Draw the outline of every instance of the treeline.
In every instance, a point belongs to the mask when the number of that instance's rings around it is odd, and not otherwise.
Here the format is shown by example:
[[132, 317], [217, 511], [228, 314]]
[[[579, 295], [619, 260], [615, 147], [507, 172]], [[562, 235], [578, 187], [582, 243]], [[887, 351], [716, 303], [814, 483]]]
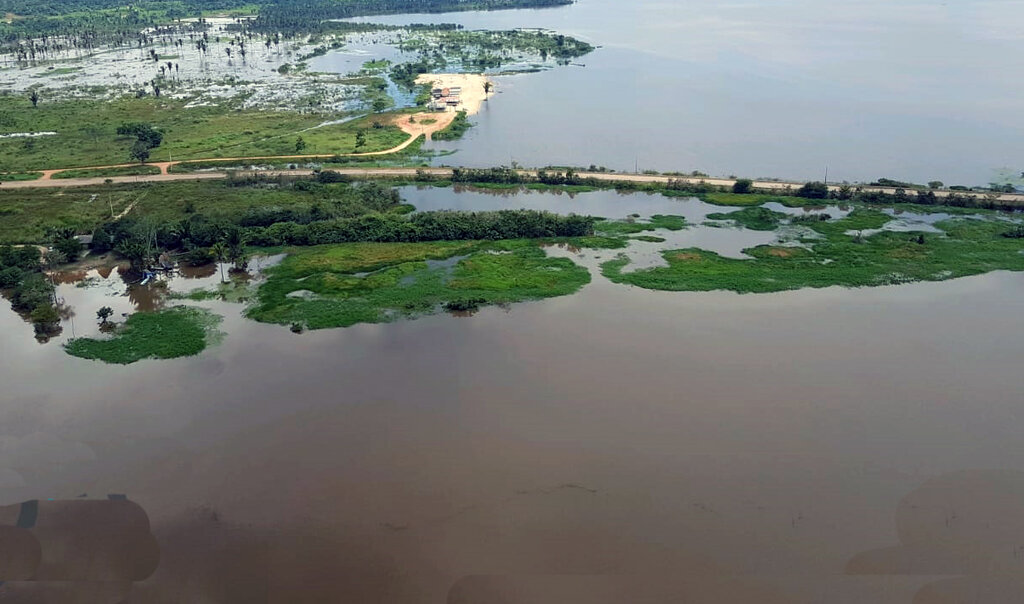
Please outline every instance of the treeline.
[[10, 22], [0, 20], [0, 42], [4, 51], [19, 53], [19, 60], [31, 60], [40, 55], [79, 49], [91, 49], [105, 43], [119, 45], [157, 35], [186, 30], [194, 26], [177, 23], [183, 19], [199, 17], [206, 11], [256, 8], [258, 17], [237, 22], [236, 28], [251, 33], [289, 37], [337, 29], [343, 25], [329, 20], [367, 15], [424, 12], [432, 13], [461, 11], [551, 7], [571, 4], [572, 0], [344, 0], [256, 0], [146, 0], [130, 3], [119, 0], [45, 0], [41, 2], [20, 0], [0, 0], [0, 15], [16, 15]]
[[435, 13], [480, 10], [495, 10], [519, 8], [541, 8], [572, 4], [572, 0], [348, 0], [344, 3], [333, 0], [264, 0], [260, 5], [259, 16], [251, 25], [258, 31], [285, 31], [315, 28], [318, 23], [328, 20], [349, 18], [359, 16], [404, 13]]
[[124, 256], [140, 271], [163, 250], [176, 250], [184, 254], [187, 263], [201, 264], [214, 260], [212, 248], [220, 243], [260, 247], [301, 246], [358, 242], [410, 242], [460, 240], [489, 240], [588, 236], [593, 234], [595, 218], [575, 215], [564, 216], [533, 210], [506, 210], [491, 212], [438, 211], [406, 215], [377, 212], [350, 218], [329, 217], [316, 211], [272, 210], [250, 212], [237, 219], [211, 218], [199, 215], [160, 224], [129, 218], [103, 225], [95, 233], [91, 249], [96, 253], [113, 250]]
[[175, 252], [183, 262], [197, 265], [219, 260], [245, 266], [245, 246], [268, 247], [287, 245], [299, 246], [354, 242], [406, 242], [452, 240], [483, 240], [587, 236], [593, 234], [595, 220], [590, 217], [531, 211], [467, 212], [432, 212], [408, 214], [412, 207], [404, 204], [396, 189], [377, 183], [347, 184], [343, 175], [326, 170], [313, 181], [278, 179], [274, 184], [257, 179], [238, 179], [227, 186], [288, 187], [313, 194], [311, 204], [292, 204], [287, 207], [255, 206], [239, 213], [208, 215], [193, 211], [182, 219], [158, 220], [151, 216], [130, 216], [104, 224], [94, 230], [91, 247], [94, 254], [113, 250], [129, 261], [134, 269], [142, 270], [155, 263], [159, 255], [167, 251]]
[[0, 289], [5, 290], [14, 310], [29, 316], [35, 327], [37, 334], [45, 336], [58, 330], [60, 318], [54, 304], [54, 286], [43, 272], [39, 248], [29, 246], [16, 248], [8, 245], [0, 247]]
[[484, 168], [483, 169], [461, 168], [453, 168], [451, 179], [452, 183], [481, 184], [495, 184], [508, 185], [538, 183], [555, 186], [600, 186], [609, 187], [608, 181], [599, 181], [595, 179], [580, 177], [574, 169], [568, 169], [564, 171], [555, 171], [539, 170], [535, 176], [509, 167]]
[[[939, 195], [934, 191], [917, 189], [911, 191], [898, 189], [893, 193], [866, 190], [860, 186], [844, 185], [833, 191], [822, 182], [811, 182], [799, 187], [758, 191], [748, 187], [722, 187], [699, 181], [695, 183], [683, 178], [670, 178], [666, 183], [644, 183], [632, 181], [611, 181], [582, 176], [572, 168], [561, 170], [539, 170], [536, 175], [506, 167], [480, 169], [456, 168], [452, 170], [451, 181], [455, 183], [476, 184], [526, 185], [536, 183], [554, 186], [580, 186], [627, 191], [643, 191], [674, 195], [689, 195], [699, 197], [713, 193], [731, 192], [745, 194], [766, 194], [781, 197], [798, 197], [810, 200], [826, 201], [830, 200], [879, 205], [919, 204], [923, 205], [1018, 211], [1023, 209], [1018, 202], [999, 200], [1000, 193], [976, 194], [953, 191]], [[424, 171], [417, 180], [438, 180]], [[747, 183], [745, 178], [737, 182]]]
[[287, 222], [245, 230], [250, 245], [270, 247], [284, 245], [300, 246], [357, 242], [411, 242], [465, 240], [496, 240], [509, 239], [589, 236], [593, 234], [595, 218], [575, 215], [564, 216], [533, 210], [503, 210], [492, 212], [443, 211], [418, 213], [407, 217], [393, 214], [374, 214], [352, 219], [340, 219], [301, 224]]

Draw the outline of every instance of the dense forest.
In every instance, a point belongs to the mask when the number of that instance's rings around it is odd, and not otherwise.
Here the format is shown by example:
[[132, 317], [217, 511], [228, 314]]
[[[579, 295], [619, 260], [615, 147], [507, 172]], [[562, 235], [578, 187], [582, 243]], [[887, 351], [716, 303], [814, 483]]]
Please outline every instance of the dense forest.
[[232, 28], [251, 40], [254, 35], [274, 36], [275, 41], [300, 35], [328, 31], [336, 33], [346, 30], [348, 25], [330, 21], [354, 16], [411, 12], [439, 12], [549, 7], [570, 4], [572, 0], [264, 0], [253, 3], [243, 0], [149, 0], [130, 4], [120, 0], [57, 0], [27, 3], [22, 0], [0, 0], [0, 14], [7, 17], [0, 21], [0, 51], [18, 55], [19, 60], [34, 59], [40, 54], [94, 49], [104, 44], [143, 46], [162, 36], [189, 37], [189, 44], [207, 28], [202, 21], [181, 21], [221, 11], [236, 11], [237, 15], [259, 14], [255, 19], [240, 19]]
[[26, 17], [43, 16], [57, 16], [90, 11], [115, 9], [129, 5], [145, 11], [164, 12], [179, 16], [193, 16], [201, 13], [241, 9], [256, 6], [263, 10], [309, 12], [318, 11], [326, 18], [338, 18], [364, 15], [400, 12], [442, 12], [472, 10], [497, 10], [509, 8], [532, 8], [571, 4], [571, 0], [258, 0], [254, 2], [247, 0], [146, 0], [128, 3], [123, 0], [40, 0], [29, 2], [22, 0], [0, 0], [0, 12]]

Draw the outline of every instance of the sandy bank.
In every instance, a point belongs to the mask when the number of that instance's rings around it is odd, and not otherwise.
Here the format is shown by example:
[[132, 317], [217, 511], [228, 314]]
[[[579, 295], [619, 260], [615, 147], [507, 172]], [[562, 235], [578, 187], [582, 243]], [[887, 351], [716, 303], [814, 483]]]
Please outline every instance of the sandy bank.
[[490, 94], [486, 94], [484, 88], [485, 82], [491, 82], [490, 78], [480, 74], [422, 74], [416, 78], [416, 84], [431, 84], [435, 87], [442, 88], [462, 88], [461, 95], [462, 104], [459, 109], [464, 110], [470, 115], [477, 114], [487, 97], [494, 94], [493, 87]]

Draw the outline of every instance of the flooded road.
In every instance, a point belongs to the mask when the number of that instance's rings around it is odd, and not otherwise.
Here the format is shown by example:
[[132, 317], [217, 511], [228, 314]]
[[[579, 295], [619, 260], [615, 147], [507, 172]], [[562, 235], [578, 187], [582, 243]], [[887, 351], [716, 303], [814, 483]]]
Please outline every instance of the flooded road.
[[[39, 345], [17, 315], [1, 312], [0, 507], [33, 498], [63, 500], [125, 495], [144, 510], [160, 551], [155, 573], [117, 588], [127, 602], [457, 602], [662, 601], [686, 598], [719, 602], [937, 602], [959, 589], [1016, 587], [1024, 562], [1009, 541], [1022, 535], [1019, 469], [1023, 467], [1020, 361], [1024, 356], [1018, 325], [1024, 283], [1019, 274], [1000, 273], [949, 282], [854, 290], [831, 289], [751, 296], [654, 292], [612, 285], [599, 276], [577, 296], [483, 310], [468, 318], [443, 316], [298, 335], [241, 318], [238, 304], [202, 303], [224, 316], [225, 341], [194, 358], [117, 367], [68, 357], [54, 344]], [[0, 595], [31, 593], [32, 582], [8, 581]]]

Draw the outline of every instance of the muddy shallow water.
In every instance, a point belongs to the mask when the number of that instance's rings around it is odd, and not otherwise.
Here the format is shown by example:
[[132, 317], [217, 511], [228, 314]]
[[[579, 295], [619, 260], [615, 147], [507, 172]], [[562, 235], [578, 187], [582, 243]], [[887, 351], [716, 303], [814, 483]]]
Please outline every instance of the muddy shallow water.
[[[1013, 586], [1024, 564], [1006, 540], [980, 528], [979, 513], [1003, 535], [1020, 536], [1021, 506], [1004, 505], [1021, 492], [1020, 360], [1024, 357], [1018, 322], [1024, 285], [1019, 274], [1000, 273], [949, 282], [855, 290], [831, 289], [751, 296], [654, 292], [613, 285], [598, 277], [578, 295], [481, 311], [468, 318], [446, 316], [302, 334], [241, 319], [237, 304], [204, 303], [225, 316], [226, 341], [194, 358], [115, 367], [68, 357], [53, 344], [40, 346], [14, 313], [1, 312], [0, 506], [32, 498], [66, 500], [124, 494], [146, 512], [160, 551], [154, 574], [116, 588], [131, 602], [460, 602], [661, 601], [694, 598], [718, 602], [906, 602], [971, 586]], [[0, 588], [0, 594], [41, 593], [44, 584], [14, 581]]]

